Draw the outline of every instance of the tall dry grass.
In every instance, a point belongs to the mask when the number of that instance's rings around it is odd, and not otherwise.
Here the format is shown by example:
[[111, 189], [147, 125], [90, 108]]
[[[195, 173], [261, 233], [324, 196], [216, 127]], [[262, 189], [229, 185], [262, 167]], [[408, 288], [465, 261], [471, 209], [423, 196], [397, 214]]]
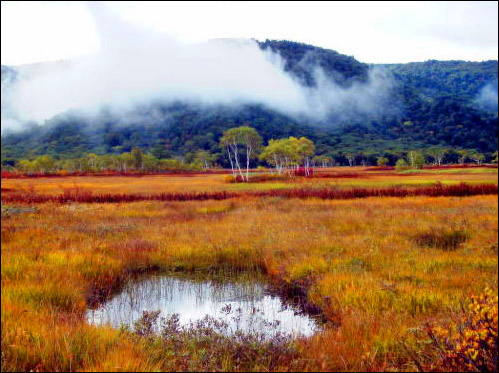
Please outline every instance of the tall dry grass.
[[[309, 303], [322, 311], [329, 324], [325, 332], [299, 342], [297, 349], [299, 365], [279, 366], [271, 369], [334, 370], [416, 370], [415, 356], [436, 364], [426, 352], [422, 332], [429, 322], [443, 325], [451, 320], [471, 294], [477, 294], [487, 287], [497, 292], [498, 258], [498, 218], [497, 195], [450, 197], [408, 196], [404, 198], [380, 197], [346, 200], [298, 199], [262, 195], [258, 198], [192, 201], [147, 201], [128, 203], [39, 203], [36, 209], [2, 206], [1, 273], [2, 370], [9, 371], [153, 371], [189, 367], [181, 352], [171, 355], [159, 344], [123, 331], [86, 325], [84, 312], [89, 303], [100, 300], [114, 290], [132, 273], [158, 269], [212, 272], [257, 271], [263, 273], [286, 294], [305, 294]], [[456, 243], [450, 251], [444, 244], [455, 241], [440, 238], [439, 232], [456, 232]], [[233, 367], [230, 353], [221, 369]], [[434, 241], [420, 240], [435, 231]], [[257, 369], [266, 370], [265, 363]]]

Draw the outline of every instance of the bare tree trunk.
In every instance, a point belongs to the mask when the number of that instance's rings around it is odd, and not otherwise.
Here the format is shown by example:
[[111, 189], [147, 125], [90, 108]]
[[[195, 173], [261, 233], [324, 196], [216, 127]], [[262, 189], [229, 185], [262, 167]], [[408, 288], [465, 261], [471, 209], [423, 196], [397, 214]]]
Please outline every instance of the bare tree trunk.
[[227, 149], [226, 149], [228, 154], [231, 166], [231, 168], [233, 176], [235, 176], [235, 172], [233, 163], [229, 145], [227, 145]]
[[246, 181], [249, 182], [249, 167], [251, 152], [252, 151], [251, 146], [248, 145], [246, 149]]
[[244, 175], [241, 169], [238, 157], [238, 151], [237, 144], [233, 144], [232, 149], [234, 153], [234, 155], [236, 166], [243, 181], [245, 180]]
[[286, 156], [285, 161], [285, 168], [288, 174], [288, 176], [291, 176], [290, 162], [288, 158]]

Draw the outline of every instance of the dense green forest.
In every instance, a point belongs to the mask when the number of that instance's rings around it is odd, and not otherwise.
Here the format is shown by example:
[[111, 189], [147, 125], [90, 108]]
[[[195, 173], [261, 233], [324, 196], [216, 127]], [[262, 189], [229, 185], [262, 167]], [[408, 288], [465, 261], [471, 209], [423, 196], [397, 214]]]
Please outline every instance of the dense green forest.
[[[124, 119], [105, 109], [96, 115], [84, 116], [73, 113], [62, 113], [42, 124], [32, 123], [23, 132], [2, 132], [2, 166], [12, 166], [21, 159], [32, 159], [45, 154], [57, 159], [71, 159], [90, 153], [100, 155], [129, 153], [135, 146], [158, 159], [191, 159], [201, 151], [209, 152], [217, 164], [229, 167], [218, 142], [225, 130], [247, 124], [256, 129], [266, 145], [269, 140], [290, 137], [307, 137], [315, 143], [316, 155], [334, 158], [338, 164], [347, 164], [350, 156], [374, 165], [378, 157], [385, 157], [392, 163], [411, 150], [434, 148], [453, 149], [448, 162], [457, 161], [460, 149], [483, 153], [487, 161], [491, 160], [498, 147], [498, 115], [497, 108], [498, 62], [428, 61], [423, 63], [368, 65], [334, 51], [294, 42], [268, 40], [259, 44], [262, 49], [269, 49], [280, 54], [284, 62], [284, 69], [304, 86], [313, 87], [316, 83], [313, 70], [320, 67], [328, 77], [340, 86], [346, 87], [368, 81], [369, 70], [375, 68], [387, 70], [395, 83], [385, 110], [375, 114], [362, 114], [346, 119], [330, 118], [314, 121], [296, 118], [274, 111], [263, 105], [225, 106], [198, 106], [181, 102], [163, 104], [158, 102], [137, 107], [133, 114], [134, 120]], [[15, 84], [15, 69], [2, 66], [2, 96], [10, 84]]]
[[[306, 137], [297, 138], [292, 136], [288, 138], [272, 139], [264, 146], [262, 136], [253, 128], [248, 126], [232, 127], [224, 132], [219, 144], [224, 154], [224, 158], [229, 161], [233, 176], [239, 181], [249, 181], [250, 168], [256, 164], [265, 165], [264, 170], [272, 168], [280, 175], [312, 176], [316, 167], [330, 167], [347, 162], [349, 166], [375, 164], [383, 168], [392, 165], [399, 171], [409, 169], [421, 169], [426, 165], [440, 167], [447, 163], [459, 163], [463, 168], [470, 164], [482, 166], [486, 156], [478, 151], [457, 150], [440, 147], [432, 147], [422, 151], [418, 150], [396, 153], [383, 152], [357, 153], [346, 153], [338, 159], [323, 155], [317, 155], [315, 143]], [[138, 147], [134, 147], [131, 151], [118, 154], [107, 153], [102, 155], [91, 153], [76, 158], [56, 159], [47, 154], [39, 156], [32, 160], [21, 159], [14, 165], [5, 165], [2, 169], [2, 177], [14, 177], [18, 175], [37, 175], [56, 174], [60, 175], [77, 174], [131, 174], [175, 172], [198, 172], [220, 167], [220, 155], [203, 150], [188, 153], [180, 158], [165, 158], [153, 152], [145, 153]], [[492, 163], [498, 164], [498, 152], [494, 152]]]

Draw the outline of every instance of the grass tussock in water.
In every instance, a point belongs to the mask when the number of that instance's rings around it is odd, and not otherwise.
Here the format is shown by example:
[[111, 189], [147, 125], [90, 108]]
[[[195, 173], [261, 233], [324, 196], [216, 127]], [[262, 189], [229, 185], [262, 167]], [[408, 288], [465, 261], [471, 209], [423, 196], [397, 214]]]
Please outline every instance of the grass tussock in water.
[[414, 241], [419, 245], [423, 247], [436, 248], [449, 251], [456, 250], [470, 237], [469, 228], [462, 224], [448, 227], [433, 227], [416, 233], [413, 237]]

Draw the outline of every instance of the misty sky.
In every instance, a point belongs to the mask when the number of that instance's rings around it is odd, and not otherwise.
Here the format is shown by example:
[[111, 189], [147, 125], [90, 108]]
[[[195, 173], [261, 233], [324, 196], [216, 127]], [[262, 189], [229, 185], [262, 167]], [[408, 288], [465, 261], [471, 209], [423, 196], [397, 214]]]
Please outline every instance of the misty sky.
[[[110, 3], [105, 5], [125, 21], [166, 33], [184, 43], [195, 43], [214, 38], [230, 38], [283, 39], [308, 43], [351, 55], [363, 62], [380, 63], [419, 61], [434, 59], [444, 60], [457, 59], [479, 61], [498, 58], [498, 2], [488, 2], [267, 2], [263, 3], [241, 2], [163, 2], [142, 2]], [[13, 65], [68, 58], [97, 52], [102, 44], [92, 15], [84, 2], [27, 2], [1, 1], [1, 64]]]

